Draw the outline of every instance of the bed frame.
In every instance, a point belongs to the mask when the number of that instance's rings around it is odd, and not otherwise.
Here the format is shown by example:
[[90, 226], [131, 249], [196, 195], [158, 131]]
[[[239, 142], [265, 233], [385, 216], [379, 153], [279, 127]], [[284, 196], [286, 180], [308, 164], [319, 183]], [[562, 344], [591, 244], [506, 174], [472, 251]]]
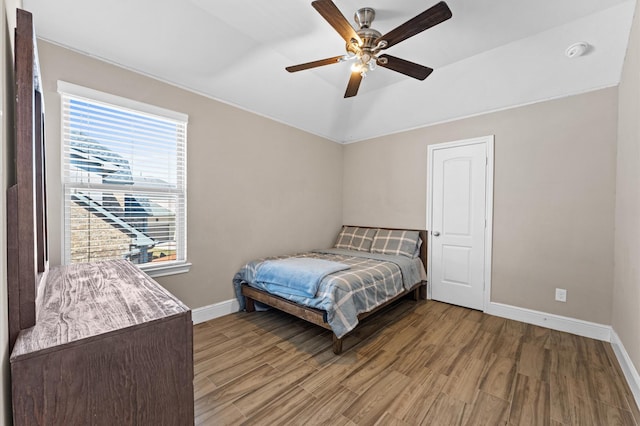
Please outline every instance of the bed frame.
[[[254, 302], [257, 301], [322, 327], [331, 331], [331, 328], [326, 321], [326, 311], [304, 306], [262, 290], [251, 287], [244, 283], [241, 288], [242, 295], [245, 297], [247, 312], [255, 312], [255, 307]], [[361, 320], [377, 312], [392, 303], [410, 294], [413, 300], [426, 299], [427, 294], [426, 289], [427, 281], [420, 281], [412, 286], [409, 290], [405, 290], [372, 310], [358, 315], [358, 320]], [[427, 267], [427, 230], [417, 230], [423, 243], [421, 244], [420, 256], [426, 271]], [[333, 352], [339, 355], [342, 351], [342, 343], [345, 336], [338, 338], [333, 332]], [[397, 228], [381, 228], [384, 229], [392, 229], [397, 230]]]

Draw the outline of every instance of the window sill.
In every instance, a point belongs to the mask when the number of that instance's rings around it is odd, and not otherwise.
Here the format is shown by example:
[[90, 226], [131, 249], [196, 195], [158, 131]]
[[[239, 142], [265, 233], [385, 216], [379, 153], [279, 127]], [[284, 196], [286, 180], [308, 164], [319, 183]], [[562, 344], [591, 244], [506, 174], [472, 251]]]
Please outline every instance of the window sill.
[[146, 267], [139, 266], [141, 270], [151, 277], [153, 278], [184, 273], [188, 273], [192, 264], [187, 262], [180, 262], [182, 263], [177, 263], [165, 265], [161, 265], [145, 266]]

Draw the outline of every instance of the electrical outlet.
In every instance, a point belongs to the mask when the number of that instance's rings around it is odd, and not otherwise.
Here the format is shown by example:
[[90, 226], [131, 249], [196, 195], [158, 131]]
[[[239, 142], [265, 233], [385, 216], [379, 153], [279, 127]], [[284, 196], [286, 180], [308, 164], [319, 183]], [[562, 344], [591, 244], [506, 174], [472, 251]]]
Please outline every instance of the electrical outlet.
[[565, 289], [560, 288], [556, 288], [555, 295], [555, 300], [558, 301], [562, 302], [566, 302], [567, 298], [567, 290]]

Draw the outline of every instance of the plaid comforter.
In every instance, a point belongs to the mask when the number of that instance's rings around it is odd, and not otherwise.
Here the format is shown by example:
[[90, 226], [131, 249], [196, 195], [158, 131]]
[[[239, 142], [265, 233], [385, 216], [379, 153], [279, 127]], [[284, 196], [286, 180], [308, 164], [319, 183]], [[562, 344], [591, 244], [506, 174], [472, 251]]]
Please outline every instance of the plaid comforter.
[[[242, 311], [244, 307], [244, 300], [240, 288], [242, 284], [248, 284], [302, 305], [327, 311], [326, 320], [338, 338], [344, 336], [358, 324], [358, 314], [370, 311], [416, 283], [424, 279], [425, 273], [419, 258], [409, 258], [405, 256], [394, 256], [340, 249], [327, 249], [287, 256], [273, 257], [252, 261], [240, 269], [234, 277], [233, 282]], [[315, 297], [309, 298], [273, 291], [263, 283], [256, 283], [254, 280], [259, 264], [265, 260], [282, 259], [290, 257], [304, 257], [319, 258], [342, 263], [349, 265], [350, 269], [328, 275], [321, 281]]]

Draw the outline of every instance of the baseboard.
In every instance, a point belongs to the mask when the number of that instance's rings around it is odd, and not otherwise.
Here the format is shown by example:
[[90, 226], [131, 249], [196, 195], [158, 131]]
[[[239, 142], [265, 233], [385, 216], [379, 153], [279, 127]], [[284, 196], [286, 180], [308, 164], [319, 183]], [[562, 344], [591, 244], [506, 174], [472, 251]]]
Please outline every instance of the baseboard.
[[543, 312], [499, 303], [491, 302], [485, 312], [488, 314], [519, 321], [581, 336], [609, 342], [611, 341], [611, 326], [590, 322], [568, 317]]
[[627, 382], [633, 394], [637, 406], [640, 407], [640, 376], [636, 368], [630, 358], [622, 342], [616, 332], [612, 329], [611, 336], [611, 344], [621, 367]]
[[205, 322], [209, 320], [234, 313], [239, 311], [239, 304], [237, 299], [232, 299], [198, 308], [192, 309], [192, 320], [194, 324]]

